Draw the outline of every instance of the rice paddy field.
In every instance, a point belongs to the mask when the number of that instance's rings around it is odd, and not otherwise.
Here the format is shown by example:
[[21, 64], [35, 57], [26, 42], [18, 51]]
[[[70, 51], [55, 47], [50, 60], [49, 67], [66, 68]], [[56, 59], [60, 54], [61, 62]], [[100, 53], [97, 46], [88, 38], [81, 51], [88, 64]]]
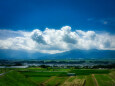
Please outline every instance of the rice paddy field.
[[[44, 68], [30, 68], [26, 69], [10, 70], [11, 71], [5, 74], [0, 76], [0, 86], [115, 86], [115, 70], [113, 69], [62, 69], [64, 68], [57, 69], [53, 70], [55, 69], [49, 69], [51, 70]], [[68, 75], [72, 73], [73, 73], [75, 74], [73, 75]], [[3, 69], [2, 70], [3, 72]]]

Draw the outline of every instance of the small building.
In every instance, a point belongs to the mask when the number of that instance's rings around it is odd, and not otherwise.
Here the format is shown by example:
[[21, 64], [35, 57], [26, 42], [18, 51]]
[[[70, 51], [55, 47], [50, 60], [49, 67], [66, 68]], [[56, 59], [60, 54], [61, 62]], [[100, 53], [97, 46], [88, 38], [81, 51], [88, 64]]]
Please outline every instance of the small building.
[[73, 73], [67, 73], [68, 76], [75, 76], [77, 74]]

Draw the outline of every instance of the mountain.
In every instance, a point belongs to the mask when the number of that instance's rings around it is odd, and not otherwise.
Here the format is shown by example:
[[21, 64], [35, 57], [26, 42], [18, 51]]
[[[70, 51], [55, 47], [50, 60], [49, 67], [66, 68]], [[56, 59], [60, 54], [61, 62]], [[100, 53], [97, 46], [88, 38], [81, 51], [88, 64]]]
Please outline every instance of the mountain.
[[36, 59], [43, 60], [50, 59], [48, 60], [56, 59], [60, 60], [58, 59], [115, 59], [115, 50], [98, 50], [94, 49], [90, 50], [80, 50], [76, 49], [78, 50], [73, 50], [61, 53], [53, 54], [47, 54], [35, 52], [32, 52], [28, 51], [28, 52], [24, 50], [9, 50], [5, 49], [7, 50], [3, 49], [5, 50], [0, 49], [0, 59], [10, 59], [8, 60], [17, 59], [23, 60], [30, 59]]
[[115, 51], [113, 50], [99, 50], [93, 49], [91, 50], [73, 50], [58, 54], [53, 55], [53, 57], [55, 57], [57, 59], [61, 58], [66, 59], [115, 59]]
[[30, 51], [20, 50], [16, 50], [4, 49], [0, 49], [0, 59], [6, 59], [10, 60], [15, 59], [21, 59], [19, 60], [23, 59], [21, 60], [26, 59], [34, 59], [43, 58], [49, 54], [40, 53], [38, 52], [34, 52], [34, 53]]

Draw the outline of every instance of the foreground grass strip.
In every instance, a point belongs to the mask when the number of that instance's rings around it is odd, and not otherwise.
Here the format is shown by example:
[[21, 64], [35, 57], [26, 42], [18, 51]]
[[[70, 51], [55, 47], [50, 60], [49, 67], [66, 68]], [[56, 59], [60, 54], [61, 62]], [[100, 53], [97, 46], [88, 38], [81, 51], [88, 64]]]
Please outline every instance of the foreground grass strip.
[[115, 84], [112, 79], [113, 78], [111, 78], [106, 74], [99, 74], [97, 75], [96, 73], [95, 77], [99, 85], [100, 86], [115, 86]]
[[0, 76], [0, 86], [36, 86], [36, 84], [35, 84], [29, 80], [24, 77], [23, 75], [18, 72], [14, 71], [12, 71], [2, 76]]

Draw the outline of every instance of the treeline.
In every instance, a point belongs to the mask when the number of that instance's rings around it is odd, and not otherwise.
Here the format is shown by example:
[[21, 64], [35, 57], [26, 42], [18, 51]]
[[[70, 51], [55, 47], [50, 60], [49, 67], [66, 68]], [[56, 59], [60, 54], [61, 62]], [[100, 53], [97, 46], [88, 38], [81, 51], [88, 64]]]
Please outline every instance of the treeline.
[[[115, 64], [111, 64], [109, 65], [100, 65], [88, 66], [62, 66], [62, 68], [67, 68], [80, 69], [104, 69], [102, 68], [106, 69], [104, 68], [111, 69], [115, 68]], [[45, 68], [49, 68], [47, 67], [56, 68], [61, 68], [58, 66], [53, 66], [53, 67], [45, 65], [41, 65], [38, 67]]]
[[94, 68], [109, 68], [110, 69], [115, 68], [115, 64], [112, 64], [108, 65], [98, 65], [92, 67]]
[[90, 63], [99, 64], [108, 64], [110, 62], [108, 61], [89, 61]]

